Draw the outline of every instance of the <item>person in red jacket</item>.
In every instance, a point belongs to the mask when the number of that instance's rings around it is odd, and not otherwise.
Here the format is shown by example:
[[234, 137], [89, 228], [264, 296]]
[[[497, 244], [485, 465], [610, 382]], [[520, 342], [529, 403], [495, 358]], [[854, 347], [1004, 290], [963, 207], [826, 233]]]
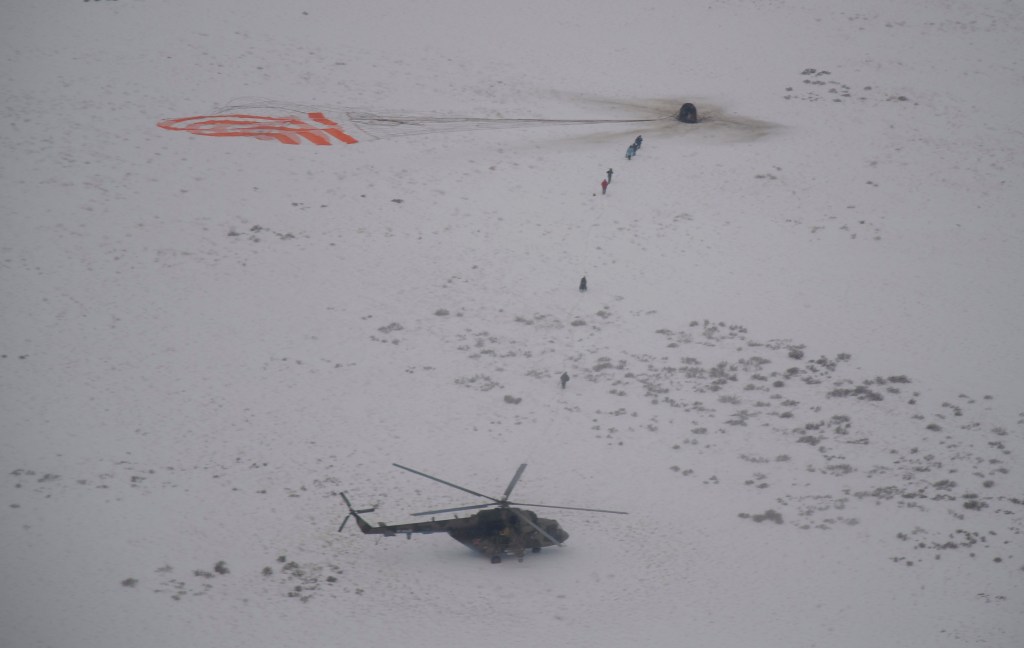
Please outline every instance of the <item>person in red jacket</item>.
[[603, 179], [601, 183], [602, 190], [602, 194], [606, 194], [606, 192], [608, 185], [609, 184], [607, 179]]

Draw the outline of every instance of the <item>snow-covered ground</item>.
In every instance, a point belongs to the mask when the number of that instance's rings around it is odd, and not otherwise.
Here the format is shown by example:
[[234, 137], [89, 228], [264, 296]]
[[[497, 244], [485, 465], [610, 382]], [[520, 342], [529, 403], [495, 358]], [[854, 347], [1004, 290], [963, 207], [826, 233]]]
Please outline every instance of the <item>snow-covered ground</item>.
[[[303, 0], [297, 3], [7, 0], [0, 5], [0, 584], [0, 644], [13, 647], [266, 646], [852, 646], [1019, 646], [1024, 636], [1024, 486], [1018, 459], [1024, 450], [1024, 218], [1024, 136], [1017, 114], [1024, 103], [1024, 6], [1013, 0], [724, 1], [699, 6], [662, 0], [521, 2]], [[565, 547], [494, 566], [443, 535], [381, 540], [340, 524], [342, 489], [377, 522], [403, 522], [412, 511], [474, 503], [469, 496], [391, 467], [394, 461], [497, 497], [521, 462], [530, 464], [515, 492], [523, 501], [628, 510], [629, 516], [550, 511], [571, 536]], [[157, 125], [217, 113], [276, 117], [322, 113], [359, 143], [289, 144], [249, 137], [206, 137]], [[671, 118], [685, 100], [695, 102], [704, 120], [687, 126]], [[638, 133], [645, 143], [632, 161], [623, 154]], [[610, 166], [615, 174], [606, 196], [598, 186]]]

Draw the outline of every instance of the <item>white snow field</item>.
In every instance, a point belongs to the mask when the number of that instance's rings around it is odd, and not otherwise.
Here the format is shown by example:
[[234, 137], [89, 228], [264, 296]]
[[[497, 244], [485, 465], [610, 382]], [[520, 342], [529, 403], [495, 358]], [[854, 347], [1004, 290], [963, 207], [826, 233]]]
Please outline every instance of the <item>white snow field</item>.
[[[417, 646], [1000, 647], [1024, 643], [1024, 336], [1024, 128], [1024, 4], [1016, 0], [545, 1], [397, 1], [2, 0], [0, 25], [0, 644], [14, 648]], [[519, 501], [630, 511], [628, 517], [544, 509], [571, 534], [566, 546], [495, 565], [443, 535], [380, 539], [341, 524], [343, 490], [373, 523], [409, 521], [411, 512], [476, 503], [471, 496], [391, 467], [393, 461], [498, 497], [521, 462], [529, 465], [513, 496]], [[673, 119], [684, 101], [698, 106], [700, 124]], [[637, 134], [644, 143], [632, 161], [624, 153]], [[607, 196], [598, 184], [614, 168]]]

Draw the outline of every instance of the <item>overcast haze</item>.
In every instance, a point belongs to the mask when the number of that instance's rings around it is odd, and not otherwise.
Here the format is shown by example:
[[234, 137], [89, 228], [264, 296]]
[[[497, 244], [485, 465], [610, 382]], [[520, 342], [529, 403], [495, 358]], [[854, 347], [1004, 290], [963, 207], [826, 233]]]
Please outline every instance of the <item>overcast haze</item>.
[[[1024, 450], [1024, 256], [1023, 8], [1019, 1], [748, 1], [366, 2], [310, 0], [295, 3], [3, 0], [0, 4], [0, 547], [0, 644], [13, 647], [266, 646], [508, 646], [1018, 647], [1024, 638], [1024, 488], [1018, 454]], [[475, 503], [469, 495], [391, 467], [392, 461], [497, 498], [521, 463], [529, 464], [514, 494], [521, 501], [630, 511], [628, 516], [546, 510], [571, 535], [565, 546], [494, 565], [444, 535], [380, 538], [341, 524], [343, 489], [372, 524], [408, 522], [412, 512]], [[697, 105], [700, 124], [674, 120], [683, 101]], [[637, 134], [644, 143], [632, 161], [624, 153]], [[255, 122], [276, 137], [245, 136]]]

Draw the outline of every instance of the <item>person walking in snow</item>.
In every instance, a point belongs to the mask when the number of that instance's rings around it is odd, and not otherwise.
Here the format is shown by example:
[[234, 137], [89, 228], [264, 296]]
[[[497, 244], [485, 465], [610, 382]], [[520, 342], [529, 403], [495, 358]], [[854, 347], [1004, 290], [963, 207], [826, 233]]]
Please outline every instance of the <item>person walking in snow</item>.
[[642, 135], [638, 135], [635, 140], [634, 142], [635, 152], [639, 150], [641, 148], [643, 140]]
[[626, 155], [626, 159], [631, 160], [634, 155], [635, 155], [636, 151], [635, 145], [631, 144], [627, 149]]
[[565, 389], [565, 387], [570, 378], [567, 372], [563, 372], [563, 373], [560, 378], [561, 385], [562, 389]]
[[579, 286], [579, 291], [581, 292], [585, 292], [588, 290], [586, 277], [585, 276], [581, 278]]
[[609, 168], [606, 173], [607, 173], [607, 180], [609, 184], [612, 182], [613, 169]]
[[602, 190], [602, 194], [606, 194], [606, 192], [609, 182], [608, 180], [602, 180], [601, 184]]

